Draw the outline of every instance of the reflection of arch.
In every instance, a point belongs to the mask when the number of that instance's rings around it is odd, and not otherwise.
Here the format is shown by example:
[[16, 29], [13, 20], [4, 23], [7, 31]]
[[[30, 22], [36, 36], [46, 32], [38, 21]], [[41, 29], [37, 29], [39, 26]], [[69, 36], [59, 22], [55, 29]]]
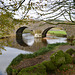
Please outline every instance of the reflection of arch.
[[18, 43], [19, 44], [22, 46], [29, 46], [23, 41], [22, 34], [23, 30], [29, 27], [20, 27], [16, 32], [16, 40]]
[[55, 27], [48, 27], [48, 28], [44, 30], [42, 34], [42, 38], [46, 37], [46, 33], [51, 29]]

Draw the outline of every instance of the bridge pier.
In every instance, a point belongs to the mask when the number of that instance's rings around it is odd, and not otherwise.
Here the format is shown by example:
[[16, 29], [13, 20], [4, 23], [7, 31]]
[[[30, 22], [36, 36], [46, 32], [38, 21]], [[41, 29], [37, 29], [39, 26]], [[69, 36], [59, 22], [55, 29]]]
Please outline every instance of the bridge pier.
[[38, 38], [36, 37], [42, 37], [42, 35], [43, 34], [39, 33], [40, 34], [36, 33], [35, 32], [34, 37]]

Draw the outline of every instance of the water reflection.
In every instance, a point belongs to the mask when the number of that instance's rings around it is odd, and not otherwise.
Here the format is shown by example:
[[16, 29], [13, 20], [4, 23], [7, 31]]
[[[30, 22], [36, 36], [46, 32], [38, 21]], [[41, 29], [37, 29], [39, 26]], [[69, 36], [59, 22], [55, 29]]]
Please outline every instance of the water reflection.
[[[13, 47], [13, 48], [21, 49], [22, 50], [32, 51], [32, 52], [35, 52], [41, 48], [47, 45], [47, 44], [51, 44], [51, 43], [57, 43], [57, 42], [68, 42], [66, 41], [67, 38], [63, 38], [63, 37], [56, 37], [54, 38], [54, 37], [52, 38], [52, 37], [47, 37], [45, 39], [42, 39], [42, 38], [34, 38], [34, 36], [29, 33], [25, 34], [22, 35], [22, 41], [19, 39], [16, 41], [16, 37], [10, 37], [10, 38], [2, 39], [2, 40], [0, 40], [0, 43], [2, 43], [2, 47], [4, 47], [6, 43], [6, 46], [8, 46], [8, 47]], [[19, 41], [18, 43], [17, 41]], [[24, 41], [22, 42], [22, 41]], [[18, 37], [19, 38], [19, 37]], [[24, 42], [24, 43], [23, 43]]]
[[41, 48], [47, 45], [48, 44], [59, 42], [67, 42], [66, 39], [67, 38], [59, 37], [53, 37], [55, 38], [47, 37], [43, 39], [41, 38], [34, 38], [34, 36], [29, 33], [25, 34], [23, 34], [22, 37], [19, 38], [20, 37], [15, 38], [17, 37], [14, 37], [7, 38], [0, 40], [1, 45], [0, 46], [3, 46], [1, 47], [6, 49], [6, 52], [5, 50], [1, 50], [2, 54], [1, 56], [0, 54], [0, 75], [6, 75], [5, 70], [6, 68], [12, 60], [14, 58], [19, 54], [22, 53], [26, 54], [24, 53], [28, 54], [26, 53], [31, 53], [35, 52]]
[[[34, 38], [34, 36], [29, 33], [25, 33], [27, 34], [22, 34], [22, 36], [21, 37], [24, 43], [24, 45], [22, 46], [24, 46], [26, 50], [30, 50], [34, 52], [38, 50], [42, 47], [46, 46], [47, 44], [58, 43], [62, 43], [62, 42], [66, 43], [67, 42], [66, 39], [68, 38], [60, 37], [52, 36], [48, 36], [42, 39], [43, 38]], [[18, 40], [20, 40], [19, 38]], [[18, 42], [18, 44], [19, 44], [19, 43]], [[23, 49], [24, 51], [24, 48]]]
[[17, 35], [16, 33], [16, 39], [17, 43], [21, 45], [22, 46], [28, 46], [24, 41], [22, 37], [22, 34]]
[[34, 43], [40, 43], [41, 45], [41, 41], [44, 45], [50, 44], [57, 43], [63, 43], [61, 42], [66, 43], [67, 42], [66, 39], [68, 38], [62, 37], [50, 36], [48, 36], [42, 39], [43, 38], [34, 38], [34, 36], [29, 33], [25, 33], [27, 34], [23, 34], [22, 37], [22, 38], [24, 42], [25, 43], [29, 46], [33, 46]]
[[34, 43], [34, 36], [29, 33], [25, 34], [22, 34], [22, 38], [24, 42], [25, 43], [29, 46], [32, 46]]
[[20, 53], [25, 54], [33, 53], [34, 52], [24, 51], [19, 49], [8, 47], [3, 47], [7, 50], [6, 51], [2, 50], [2, 55], [0, 55], [0, 75], [8, 75], [6, 73], [6, 69], [10, 63], [16, 56], [20, 54]]
[[63, 43], [61, 42], [65, 43], [67, 42], [66, 39], [67, 38], [58, 37], [55, 39], [47, 39], [47, 43], [49, 44], [58, 43]]

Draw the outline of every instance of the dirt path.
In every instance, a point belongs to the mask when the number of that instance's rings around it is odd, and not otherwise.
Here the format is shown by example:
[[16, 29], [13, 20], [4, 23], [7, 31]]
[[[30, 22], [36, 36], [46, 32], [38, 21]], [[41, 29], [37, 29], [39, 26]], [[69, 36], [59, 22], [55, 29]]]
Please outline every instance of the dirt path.
[[[14, 66], [15, 69], [19, 69], [24, 68], [38, 64], [46, 60], [50, 60], [50, 55], [59, 50], [63, 50], [64, 52], [69, 49], [71, 48], [75, 49], [75, 46], [66, 45], [64, 46], [60, 46], [57, 48], [55, 49], [57, 50], [50, 51], [43, 55], [41, 55], [35, 58], [25, 59], [21, 61], [18, 65]], [[69, 75], [68, 73], [67, 75]], [[71, 75], [71, 74], [70, 73], [70, 75]], [[73, 74], [72, 73], [72, 75], [73, 75]]]

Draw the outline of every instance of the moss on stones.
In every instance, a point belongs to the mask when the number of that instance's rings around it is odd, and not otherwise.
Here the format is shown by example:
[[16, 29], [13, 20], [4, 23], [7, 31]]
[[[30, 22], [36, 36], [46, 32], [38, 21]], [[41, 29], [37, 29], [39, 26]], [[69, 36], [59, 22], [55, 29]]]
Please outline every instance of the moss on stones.
[[46, 67], [42, 64], [37, 64], [37, 65], [26, 68], [22, 69], [18, 74], [19, 75], [47, 75], [46, 71]]
[[57, 68], [51, 61], [45, 61], [41, 63], [46, 67], [46, 71], [49, 72], [55, 71]]
[[75, 53], [75, 50], [71, 48], [69, 49], [65, 52], [71, 55], [74, 53]]
[[59, 66], [65, 63], [65, 56], [63, 51], [61, 49], [60, 51], [53, 53], [50, 57], [50, 58], [54, 65], [58, 67]]
[[73, 58], [71, 57], [72, 56], [67, 53], [65, 53], [65, 64], [69, 64], [72, 63]]
[[69, 67], [71, 66], [69, 66], [65, 64], [61, 66], [58, 68], [62, 71], [65, 71], [71, 68]]

